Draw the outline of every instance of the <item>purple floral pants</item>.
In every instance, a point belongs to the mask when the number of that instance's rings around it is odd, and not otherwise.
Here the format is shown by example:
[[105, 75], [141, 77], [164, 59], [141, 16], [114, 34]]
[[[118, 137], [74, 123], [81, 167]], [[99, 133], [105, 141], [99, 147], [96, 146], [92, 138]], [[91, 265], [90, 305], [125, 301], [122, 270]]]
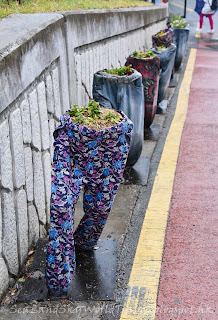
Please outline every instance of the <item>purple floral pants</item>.
[[[54, 290], [67, 290], [69, 286], [75, 267], [75, 245], [80, 248], [86, 250], [92, 250], [96, 244], [102, 232], [112, 206], [114, 198], [121, 180], [125, 166], [129, 150], [130, 141], [133, 125], [121, 110], [123, 118], [121, 122], [112, 127], [100, 131], [96, 131], [86, 127], [78, 125], [72, 122], [68, 113], [65, 113], [60, 119], [60, 123], [54, 133], [55, 140], [54, 145], [54, 158], [52, 170], [52, 178], [49, 239], [47, 249], [46, 272], [45, 277], [48, 288]], [[75, 231], [73, 231], [75, 206], [82, 188], [84, 190], [83, 201], [84, 215]]]

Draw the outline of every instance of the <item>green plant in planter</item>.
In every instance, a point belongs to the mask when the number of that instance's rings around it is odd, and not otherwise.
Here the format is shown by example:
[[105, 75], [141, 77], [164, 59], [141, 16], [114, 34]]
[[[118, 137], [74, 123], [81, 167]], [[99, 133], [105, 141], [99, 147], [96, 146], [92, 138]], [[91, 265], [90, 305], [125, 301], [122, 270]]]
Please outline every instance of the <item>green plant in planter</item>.
[[79, 108], [78, 105], [73, 105], [71, 110], [68, 111], [68, 114], [73, 117], [75, 116], [76, 117], [80, 115], [81, 113], [82, 108]]
[[170, 18], [168, 22], [170, 23], [173, 28], [185, 28], [187, 25], [188, 24], [186, 20], [179, 15], [177, 14], [178, 15], [174, 15], [171, 17]]
[[120, 118], [115, 114], [109, 111], [108, 114], [107, 113], [104, 117], [106, 123], [113, 122], [111, 123], [115, 123], [115, 124], [120, 122]]
[[124, 66], [118, 69], [119, 68], [105, 70], [105, 72], [109, 73], [110, 74], [119, 75], [117, 76], [131, 75], [134, 71], [131, 67], [131, 65], [127, 66]]
[[133, 54], [134, 57], [141, 58], [154, 57], [155, 55], [151, 49], [148, 50], [144, 52], [140, 52], [134, 51]]
[[100, 130], [109, 126], [109, 127], [115, 125], [113, 124], [119, 123], [122, 119], [121, 115], [114, 110], [109, 109], [105, 108], [101, 108], [98, 102], [97, 102], [93, 100], [89, 102], [88, 106], [81, 107], [81, 108], [77, 105], [73, 105], [72, 109], [68, 110], [67, 112], [70, 116], [73, 122], [77, 124], [85, 125], [90, 128], [97, 130]]
[[88, 104], [88, 109], [87, 107], [88, 113], [90, 117], [91, 118], [95, 119], [99, 117], [100, 118], [102, 113], [99, 103], [93, 100]]
[[78, 105], [73, 105], [71, 110], [68, 111], [68, 113], [71, 117], [72, 118], [73, 118], [75, 123], [80, 124], [82, 124], [86, 122], [85, 117], [84, 119], [83, 114], [85, 111], [85, 107], [81, 108], [78, 107]]

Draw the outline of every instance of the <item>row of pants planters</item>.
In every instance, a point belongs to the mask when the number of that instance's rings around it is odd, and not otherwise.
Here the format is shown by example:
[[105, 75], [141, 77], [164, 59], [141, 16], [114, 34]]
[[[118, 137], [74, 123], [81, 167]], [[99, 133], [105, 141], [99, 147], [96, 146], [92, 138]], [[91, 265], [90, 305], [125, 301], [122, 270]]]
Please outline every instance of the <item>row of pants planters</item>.
[[95, 72], [93, 83], [93, 96], [94, 100], [99, 102], [102, 107], [115, 109], [116, 110], [121, 110], [133, 121], [134, 125], [132, 140], [130, 147], [129, 157], [128, 155], [127, 165], [132, 166], [137, 162], [141, 154], [144, 140], [144, 127], [148, 127], [152, 124], [157, 108], [157, 103], [161, 102], [164, 98], [169, 85], [174, 64], [176, 51], [176, 46], [172, 44], [163, 50], [152, 49], [157, 56], [151, 58], [141, 59], [131, 56], [127, 60], [126, 65], [132, 65], [134, 72], [131, 76], [118, 76], [102, 71]]
[[[60, 123], [54, 133], [54, 156], [52, 170], [52, 181], [49, 240], [47, 249], [46, 272], [45, 276], [47, 285], [50, 290], [61, 291], [67, 291], [76, 266], [75, 247], [85, 250], [92, 250], [96, 244], [102, 232], [112, 207], [113, 201], [121, 181], [125, 165], [134, 165], [140, 157], [144, 140], [144, 124], [149, 125], [145, 120], [145, 116], [153, 120], [158, 95], [164, 96], [161, 86], [166, 90], [168, 82], [163, 80], [170, 74], [170, 70], [175, 58], [175, 45], [170, 45], [167, 49], [156, 53], [158, 57], [143, 64], [139, 60], [126, 60], [137, 68], [130, 76], [115, 76], [102, 71], [97, 72], [94, 76], [93, 89], [93, 97], [103, 107], [116, 109], [123, 117], [121, 122], [112, 127], [98, 131], [73, 123], [67, 112], [60, 119]], [[75, 207], [82, 189], [84, 190], [83, 201], [84, 216], [74, 232], [74, 219]], [[159, 82], [160, 86], [158, 91], [159, 69], [162, 69], [161, 77]]]
[[[68, 113], [65, 113], [60, 119], [60, 123], [54, 133], [54, 157], [52, 169], [52, 177], [51, 200], [49, 241], [47, 248], [46, 275], [45, 276], [47, 285], [50, 290], [67, 291], [76, 265], [75, 258], [75, 246], [84, 250], [92, 250], [96, 244], [103, 230], [113, 203], [117, 190], [122, 178], [128, 155], [133, 124], [121, 110], [122, 121], [114, 126], [100, 131], [96, 131], [73, 123]], [[84, 215], [75, 231], [74, 230], [74, 216], [75, 208], [80, 192], [84, 188], [83, 203]]]

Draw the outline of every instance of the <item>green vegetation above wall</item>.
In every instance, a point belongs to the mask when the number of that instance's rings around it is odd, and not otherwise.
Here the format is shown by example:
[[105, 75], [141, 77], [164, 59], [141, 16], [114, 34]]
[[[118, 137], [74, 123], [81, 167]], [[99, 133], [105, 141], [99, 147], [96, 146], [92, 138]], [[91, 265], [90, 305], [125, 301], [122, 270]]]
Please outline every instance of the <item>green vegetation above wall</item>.
[[142, 0], [109, 0], [111, 1], [105, 0], [71, 0], [73, 1], [65, 0], [21, 0], [21, 6], [18, 1], [10, 0], [8, 5], [8, 0], [0, 0], [0, 19], [11, 14], [24, 13], [52, 12], [56, 11], [75, 10], [89, 9], [112, 8], [130, 7], [147, 6], [153, 6], [153, 4]]

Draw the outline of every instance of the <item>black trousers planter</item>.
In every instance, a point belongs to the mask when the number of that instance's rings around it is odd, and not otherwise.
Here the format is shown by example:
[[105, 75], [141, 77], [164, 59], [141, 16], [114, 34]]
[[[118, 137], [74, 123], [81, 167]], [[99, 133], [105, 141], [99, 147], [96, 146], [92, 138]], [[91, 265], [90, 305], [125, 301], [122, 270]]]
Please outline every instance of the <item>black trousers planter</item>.
[[155, 57], [139, 58], [130, 55], [127, 59], [126, 66], [131, 65], [135, 69], [142, 74], [142, 81], [144, 88], [144, 106], [145, 110], [144, 119], [144, 127], [148, 128], [152, 123], [156, 112], [157, 106], [158, 87], [159, 83], [160, 67], [160, 58], [156, 56]]
[[94, 74], [93, 87], [93, 97], [95, 101], [99, 102], [101, 107], [110, 108], [120, 111], [123, 111], [132, 122], [134, 126], [131, 140], [130, 147], [129, 155], [127, 161], [127, 165], [131, 166], [135, 164], [138, 160], [141, 154], [144, 138], [144, 90], [142, 82], [142, 76], [138, 71], [134, 70], [134, 73], [129, 76], [119, 76], [113, 75], [103, 71], [99, 71]]
[[160, 103], [164, 98], [170, 82], [175, 60], [176, 51], [176, 47], [175, 44], [171, 44], [168, 48], [161, 50], [159, 50], [153, 49], [153, 51], [156, 55], [160, 57], [160, 67], [162, 70], [160, 76], [159, 86], [158, 95], [158, 103]]
[[182, 62], [183, 56], [184, 56], [187, 45], [189, 34], [189, 29], [187, 28], [175, 28], [174, 31], [174, 42], [177, 47], [175, 61], [175, 69], [177, 70], [180, 66]]

